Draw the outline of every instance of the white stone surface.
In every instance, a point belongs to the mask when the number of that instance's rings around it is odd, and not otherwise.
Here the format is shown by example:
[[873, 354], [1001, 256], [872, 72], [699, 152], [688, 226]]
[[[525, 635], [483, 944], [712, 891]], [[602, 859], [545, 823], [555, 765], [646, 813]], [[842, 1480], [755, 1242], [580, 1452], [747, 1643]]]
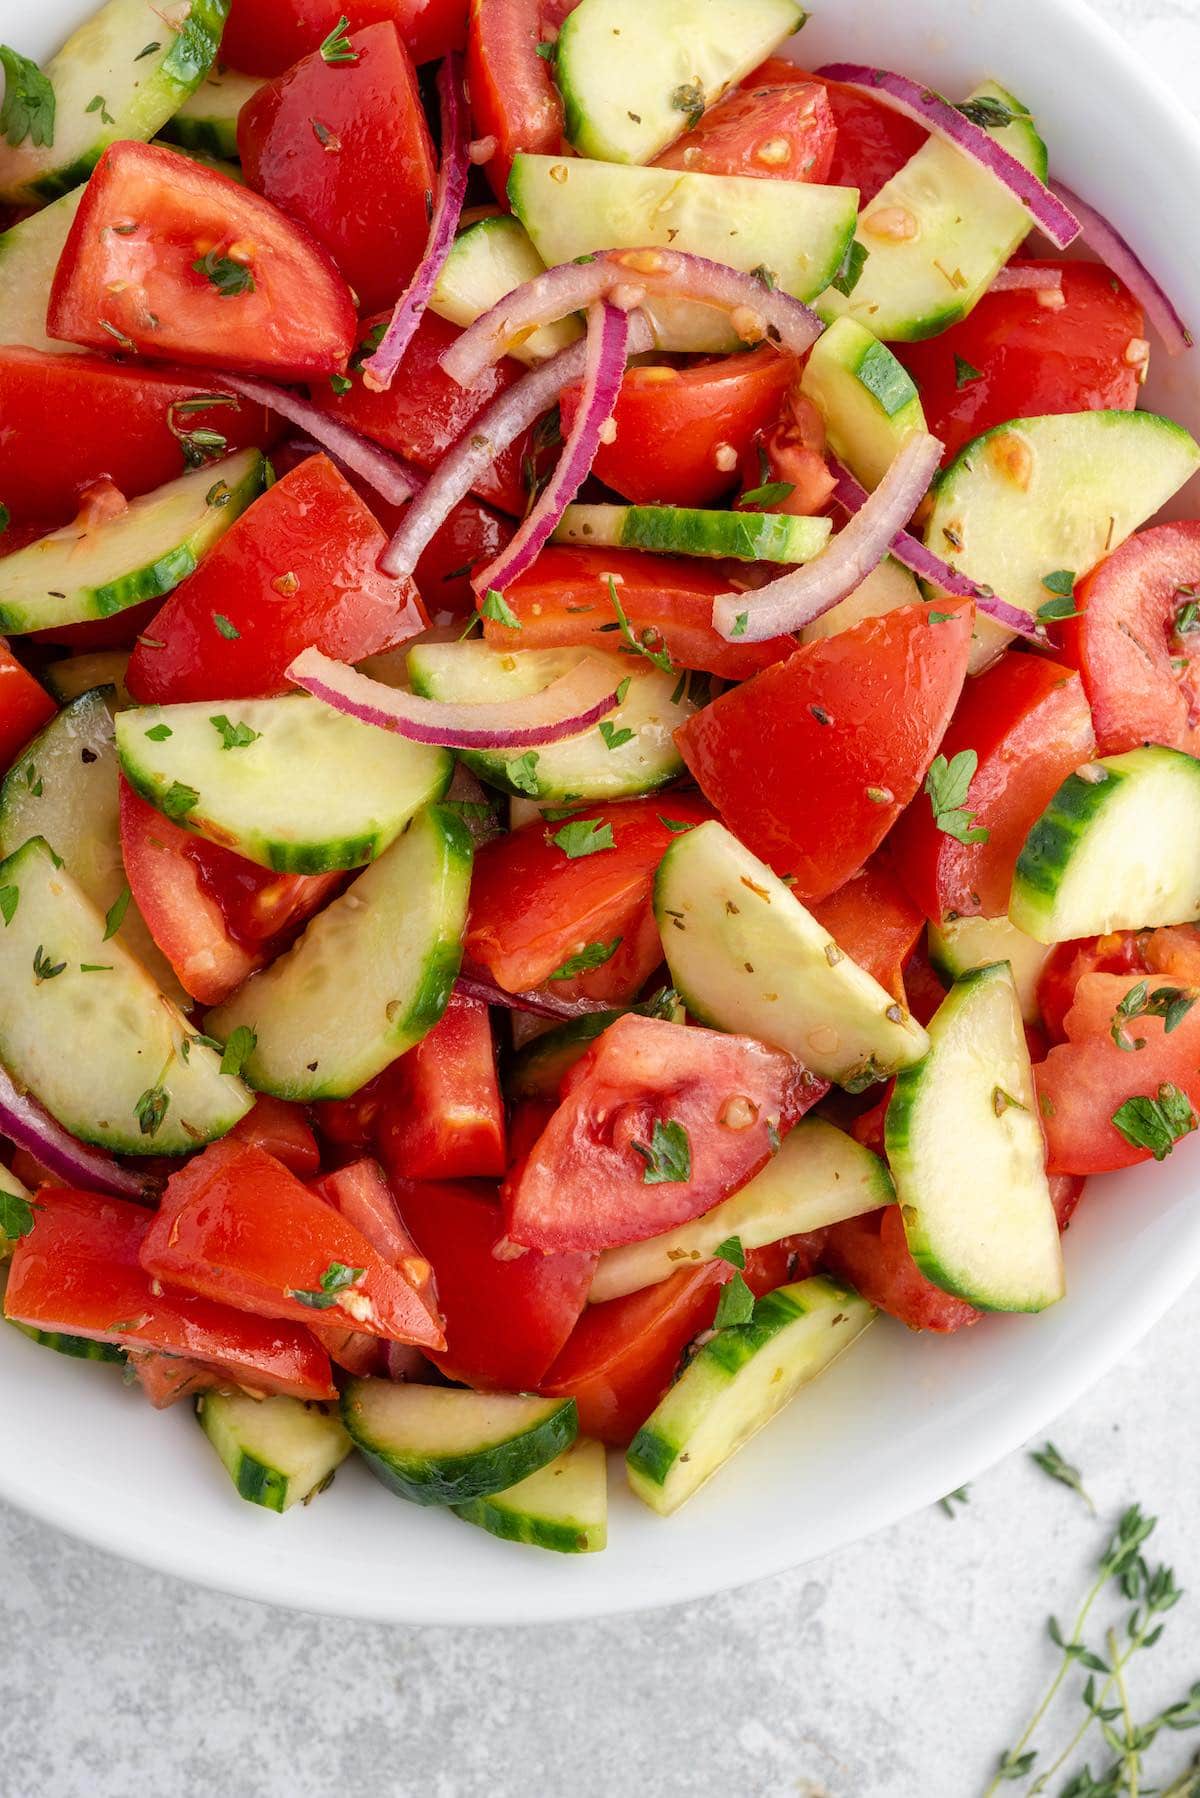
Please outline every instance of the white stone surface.
[[[1018, 1455], [979, 1482], [952, 1521], [935, 1508], [817, 1565], [718, 1599], [650, 1616], [531, 1632], [390, 1629], [306, 1618], [201, 1592], [108, 1559], [10, 1511], [0, 1510], [0, 1798], [321, 1798], [336, 1792], [372, 1798], [677, 1798], [975, 1798], [1054, 1665], [1044, 1618], [1073, 1608], [1104, 1535], [1076, 1499]], [[1200, 1589], [1200, 1440], [1193, 1401], [1200, 1373], [1200, 1293], [1193, 1291], [1123, 1366], [1054, 1428], [1055, 1441], [1082, 1468], [1106, 1522], [1134, 1497], [1163, 1518], [1154, 1542], [1184, 1585]], [[1193, 107], [1200, 92], [1200, 0], [1105, 0], [1101, 8]], [[1178, 1609], [1135, 1686], [1134, 1710], [1143, 1716], [1200, 1676], [1200, 1591]], [[1178, 1773], [1196, 1738], [1169, 1737], [1154, 1772]], [[1062, 1745], [1074, 1721], [1070, 1699], [1049, 1723], [1046, 1741]]]

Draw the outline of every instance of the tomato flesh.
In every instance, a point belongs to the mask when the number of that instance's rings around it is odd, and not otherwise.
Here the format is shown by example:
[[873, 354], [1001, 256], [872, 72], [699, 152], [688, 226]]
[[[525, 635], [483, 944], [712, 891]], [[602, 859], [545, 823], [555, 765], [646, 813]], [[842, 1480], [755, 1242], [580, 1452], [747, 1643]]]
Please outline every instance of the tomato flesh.
[[1051, 1043], [1065, 1040], [1065, 1019], [1074, 1001], [1077, 987], [1084, 975], [1101, 972], [1118, 974], [1146, 970], [1138, 935], [1131, 931], [1120, 931], [1101, 937], [1067, 941], [1054, 946], [1042, 967], [1037, 984], [1037, 1005], [1042, 1024]]
[[300, 1178], [307, 1179], [315, 1175], [320, 1165], [320, 1151], [315, 1137], [307, 1121], [303, 1107], [264, 1093], [256, 1097], [253, 1108], [232, 1127], [227, 1139], [263, 1149]]
[[12, 654], [4, 640], [0, 637], [0, 771], [8, 768], [31, 737], [47, 723], [57, 710], [54, 700]]
[[[546, 60], [538, 55], [548, 10], [541, 0], [471, 0], [467, 48], [467, 79], [476, 141], [494, 139], [495, 149], [483, 168], [500, 201], [507, 204], [506, 186], [515, 152], [553, 153], [560, 148], [564, 127], [563, 106]], [[559, 1], [557, 23], [573, 8]]]
[[441, 1021], [395, 1065], [378, 1134], [379, 1151], [393, 1179], [428, 1180], [499, 1177], [506, 1168], [504, 1114], [497, 1076], [489, 1010], [482, 1001], [453, 994]]
[[347, 19], [352, 51], [358, 48], [360, 32], [382, 21], [393, 23], [414, 62], [422, 64], [465, 46], [467, 0], [344, 0], [232, 0], [221, 43], [222, 62], [251, 76], [279, 76], [302, 57], [317, 49]]
[[835, 1224], [829, 1231], [821, 1257], [830, 1270], [853, 1285], [862, 1296], [912, 1329], [948, 1333], [977, 1322], [982, 1314], [968, 1303], [945, 1292], [924, 1277], [909, 1252], [898, 1205]]
[[811, 907], [814, 916], [844, 951], [902, 1003], [906, 1000], [903, 965], [924, 929], [924, 918], [909, 898], [887, 860], [877, 855], [835, 892]]
[[705, 112], [699, 123], [658, 156], [655, 166], [719, 175], [783, 179], [820, 184], [828, 180], [835, 153], [837, 130], [828, 93], [820, 83], [794, 80], [789, 86], [750, 84], [728, 95]]
[[859, 188], [861, 210], [926, 142], [925, 129], [857, 88], [805, 73], [784, 58], [771, 58], [749, 76], [743, 86], [752, 91], [768, 85], [794, 86], [798, 82], [813, 82], [824, 88], [836, 132], [832, 159], [825, 178], [829, 184]]

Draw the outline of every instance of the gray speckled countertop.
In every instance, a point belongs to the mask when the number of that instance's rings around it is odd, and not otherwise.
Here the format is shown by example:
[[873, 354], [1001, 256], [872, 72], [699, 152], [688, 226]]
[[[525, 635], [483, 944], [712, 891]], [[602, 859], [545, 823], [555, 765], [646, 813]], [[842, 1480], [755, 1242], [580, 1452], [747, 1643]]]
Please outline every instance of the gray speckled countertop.
[[[1018, 1455], [979, 1482], [952, 1520], [935, 1508], [826, 1561], [731, 1595], [659, 1614], [526, 1632], [392, 1629], [302, 1617], [191, 1589], [80, 1546], [25, 1516], [0, 1508], [0, 1798], [321, 1798], [336, 1791], [392, 1798], [612, 1798], [616, 1794], [837, 1798], [969, 1798], [983, 1788], [994, 1754], [1012, 1737], [1053, 1665], [1044, 1618], [1075, 1605], [1102, 1534], [1075, 1498]], [[1192, 1401], [1200, 1374], [1200, 1292], [1193, 1291], [1122, 1366], [1054, 1428], [1059, 1446], [1084, 1469], [1102, 1515], [1136, 1497], [1163, 1518], [1156, 1541], [1186, 1587], [1200, 1588], [1200, 1537], [1195, 1528], [1200, 1452]], [[1193, 106], [1200, 94], [1200, 0], [1102, 0], [1101, 8]], [[1134, 1707], [1143, 1715], [1200, 1676], [1200, 1589], [1140, 1674]], [[1197, 1739], [1171, 1736], [1154, 1772], [1178, 1773]]]

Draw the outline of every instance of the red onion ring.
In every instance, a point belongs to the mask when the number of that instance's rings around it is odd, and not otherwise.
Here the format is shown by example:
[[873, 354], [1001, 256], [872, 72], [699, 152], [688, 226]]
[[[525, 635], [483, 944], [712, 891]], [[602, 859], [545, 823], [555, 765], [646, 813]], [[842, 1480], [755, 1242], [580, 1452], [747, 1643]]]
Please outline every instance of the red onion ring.
[[511, 540], [492, 561], [472, 575], [472, 585], [478, 593], [493, 587], [502, 591], [530, 566], [552, 534], [565, 509], [578, 492], [593, 465], [604, 427], [612, 417], [624, 374], [629, 335], [629, 314], [601, 299], [588, 308], [582, 391], [574, 421], [551, 477]]
[[303, 431], [334, 459], [342, 463], [393, 505], [404, 504], [417, 490], [419, 481], [399, 459], [290, 390], [237, 375], [221, 374], [220, 384], [273, 411]]
[[801, 568], [791, 570], [753, 593], [724, 593], [713, 602], [712, 625], [726, 640], [758, 642], [802, 628], [853, 592], [889, 552], [896, 534], [903, 529], [927, 490], [940, 461], [943, 445], [928, 433], [915, 432], [906, 439], [880, 483], [818, 557]]
[[1084, 241], [1128, 288], [1141, 305], [1160, 336], [1168, 353], [1176, 356], [1195, 346], [1195, 338], [1180, 316], [1172, 301], [1126, 240], [1101, 214], [1061, 183], [1055, 183], [1055, 189], [1078, 215]]
[[606, 1001], [581, 997], [570, 1000], [555, 997], [540, 990], [510, 992], [496, 984], [480, 971], [473, 969], [457, 978], [456, 991], [487, 1004], [559, 1020], [571, 1020], [584, 1015], [611, 1011], [616, 1017], [617, 1011]]
[[362, 368], [364, 384], [374, 391], [387, 391], [414, 335], [454, 241], [465, 198], [470, 168], [468, 111], [465, 103], [463, 61], [457, 51], [447, 55], [438, 72], [441, 127], [441, 165], [425, 253], [404, 293], [399, 297], [382, 340]]
[[293, 660], [286, 673], [292, 683], [343, 714], [420, 742], [452, 748], [519, 749], [542, 746], [578, 734], [615, 707], [617, 701], [610, 668], [596, 656], [584, 655], [576, 666], [536, 694], [500, 703], [443, 703], [384, 685], [310, 647]]
[[944, 98], [925, 85], [897, 73], [866, 65], [833, 62], [817, 70], [817, 76], [861, 89], [948, 141], [1001, 182], [1057, 248], [1066, 248], [1080, 232], [1079, 222], [1065, 202], [997, 141]]
[[688, 253], [652, 247], [598, 252], [591, 257], [555, 266], [515, 289], [467, 328], [442, 356], [441, 368], [460, 385], [469, 389], [512, 344], [540, 326], [552, 323], [605, 297], [626, 311], [639, 304], [646, 292], [668, 292], [677, 298], [689, 298], [728, 312], [736, 330], [748, 340], [765, 338], [797, 356], [805, 354], [825, 327], [815, 312], [781, 288], [767, 288], [754, 276]]
[[1061, 290], [1063, 279], [1062, 268], [1028, 264], [1009, 264], [1000, 270], [988, 289], [988, 293], [1019, 291], [1046, 291]]
[[150, 1194], [147, 1179], [122, 1167], [103, 1149], [77, 1141], [30, 1093], [19, 1088], [6, 1069], [0, 1068], [0, 1133], [35, 1157], [45, 1168], [71, 1186], [97, 1193], [148, 1202]]

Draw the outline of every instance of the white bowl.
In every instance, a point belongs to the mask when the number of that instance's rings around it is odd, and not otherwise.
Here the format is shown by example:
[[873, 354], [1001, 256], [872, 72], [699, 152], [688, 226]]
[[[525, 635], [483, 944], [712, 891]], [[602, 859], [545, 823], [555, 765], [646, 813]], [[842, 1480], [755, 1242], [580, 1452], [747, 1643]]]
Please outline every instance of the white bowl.
[[[1200, 1269], [1200, 1207], [1194, 1193], [1200, 1146], [1193, 1138], [1163, 1164], [1092, 1182], [1066, 1243], [1070, 1296], [1041, 1318], [989, 1319], [958, 1338], [919, 1337], [882, 1320], [856, 1349], [767, 1429], [676, 1519], [659, 1521], [629, 1496], [614, 1460], [609, 1550], [576, 1561], [501, 1542], [451, 1517], [395, 1500], [359, 1466], [348, 1465], [317, 1503], [279, 1519], [239, 1500], [185, 1406], [160, 1416], [108, 1369], [57, 1358], [9, 1330], [0, 1330], [0, 1496], [101, 1547], [176, 1575], [257, 1599], [317, 1611], [381, 1620], [451, 1624], [554, 1621], [667, 1605], [789, 1568], [885, 1526], [964, 1483], [1045, 1426], [1148, 1331]], [[806, 66], [852, 57], [913, 73], [954, 94], [993, 74], [1034, 107], [1056, 172], [1113, 218], [1193, 321], [1200, 322], [1200, 242], [1193, 202], [1200, 185], [1200, 128], [1080, 0], [909, 0], [886, 8], [874, 0], [826, 0], [796, 46]], [[1147, 402], [1200, 431], [1200, 352], [1172, 363], [1158, 350]], [[90, 8], [87, 0], [48, 0], [4, 33], [26, 54], [46, 55]]]

